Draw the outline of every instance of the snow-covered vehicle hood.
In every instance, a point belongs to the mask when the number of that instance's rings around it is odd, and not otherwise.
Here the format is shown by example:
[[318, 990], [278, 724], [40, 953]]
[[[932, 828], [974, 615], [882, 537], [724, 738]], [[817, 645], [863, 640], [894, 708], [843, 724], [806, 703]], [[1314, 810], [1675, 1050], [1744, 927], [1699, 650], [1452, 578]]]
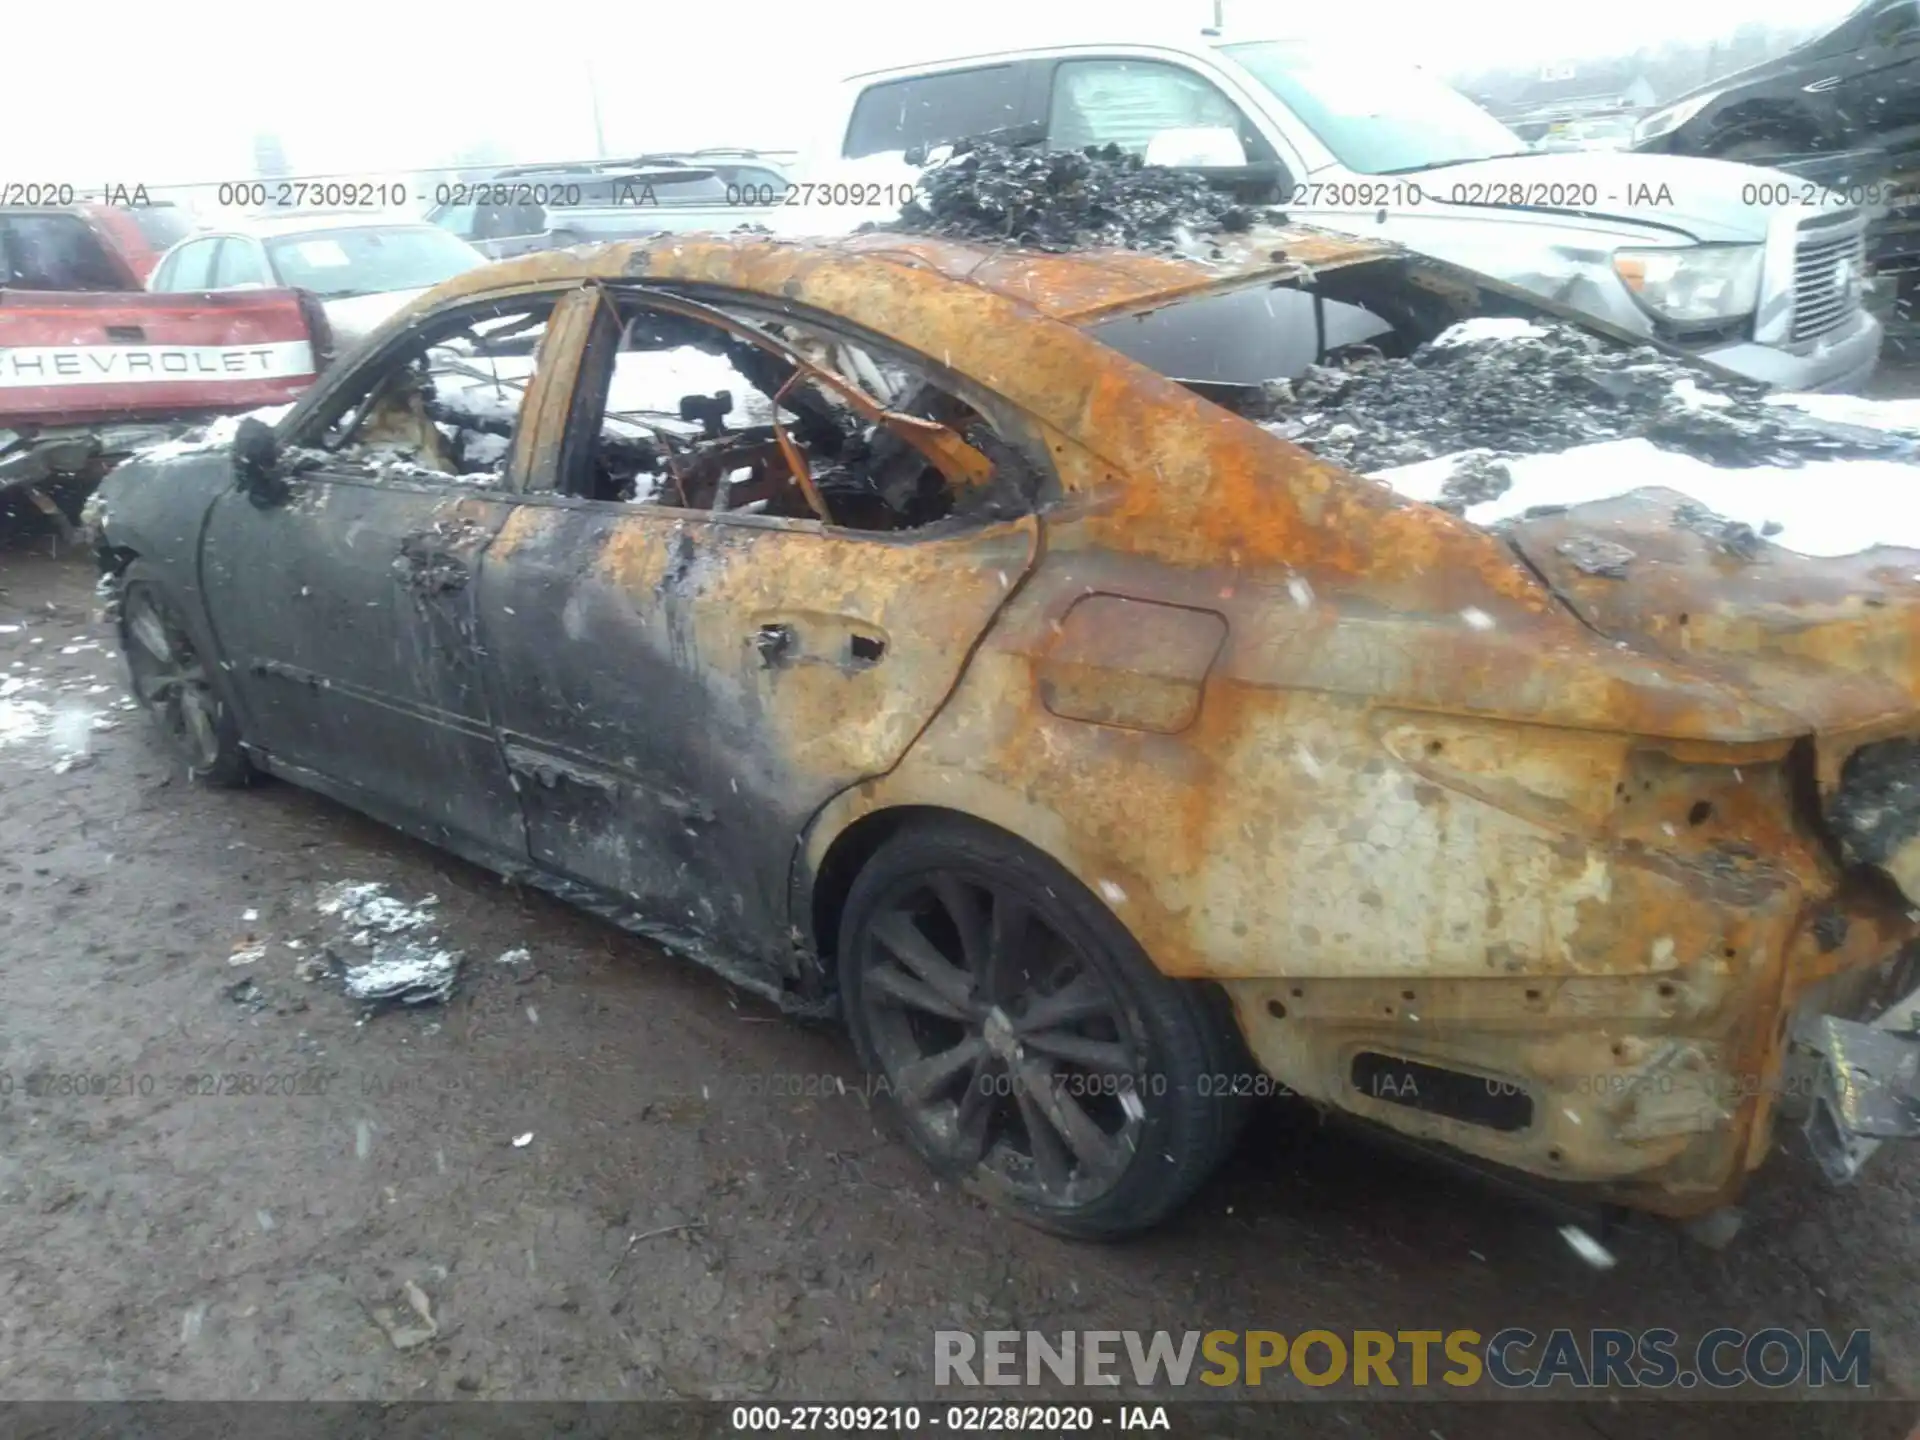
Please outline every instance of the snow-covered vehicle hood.
[[1637, 232], [1652, 228], [1678, 229], [1700, 243], [1761, 242], [1782, 206], [1752, 203], [1770, 182], [1779, 182], [1798, 195], [1805, 187], [1783, 172], [1721, 160], [1620, 151], [1536, 152], [1422, 170], [1407, 180], [1420, 184], [1426, 203], [1454, 203], [1539, 212], [1575, 212], [1615, 220]]

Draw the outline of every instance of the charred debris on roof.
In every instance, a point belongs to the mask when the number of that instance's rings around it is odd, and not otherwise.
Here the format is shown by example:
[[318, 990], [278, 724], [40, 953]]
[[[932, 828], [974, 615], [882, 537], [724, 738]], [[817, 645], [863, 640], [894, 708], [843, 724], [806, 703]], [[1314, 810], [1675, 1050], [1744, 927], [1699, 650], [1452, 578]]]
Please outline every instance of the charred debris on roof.
[[1173, 253], [1194, 253], [1210, 234], [1247, 232], [1257, 223], [1280, 221], [1279, 212], [1246, 205], [1189, 170], [1146, 166], [1141, 158], [1112, 145], [1051, 152], [979, 139], [957, 142], [948, 158], [927, 168], [918, 182], [919, 196], [904, 207], [899, 218], [882, 228], [1055, 251], [1116, 247]]
[[1367, 347], [1327, 365], [1316, 365], [1290, 388], [1291, 403], [1267, 418], [1273, 432], [1346, 467], [1364, 474], [1469, 450], [1482, 452], [1483, 469], [1505, 458], [1554, 452], [1582, 444], [1638, 437], [1721, 466], [1797, 466], [1815, 459], [1908, 455], [1913, 442], [1894, 434], [1832, 425], [1764, 401], [1765, 385], [1715, 378], [1650, 346], [1626, 348], [1565, 322], [1543, 322], [1483, 339], [1450, 340], [1445, 335], [1400, 359]]

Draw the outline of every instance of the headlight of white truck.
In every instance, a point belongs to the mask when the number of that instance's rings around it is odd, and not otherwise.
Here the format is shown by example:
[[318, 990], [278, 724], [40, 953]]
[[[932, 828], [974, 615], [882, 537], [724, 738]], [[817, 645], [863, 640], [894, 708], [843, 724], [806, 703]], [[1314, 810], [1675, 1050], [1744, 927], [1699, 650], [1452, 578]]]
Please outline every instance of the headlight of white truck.
[[1720, 322], [1751, 314], [1757, 306], [1762, 271], [1763, 245], [1742, 244], [1643, 249], [1622, 249], [1614, 252], [1613, 263], [1618, 276], [1641, 304], [1659, 318], [1679, 324]]
[[1718, 96], [1718, 90], [1686, 99], [1648, 114], [1637, 123], [1634, 133], [1634, 141], [1636, 145], [1664, 136], [1686, 124]]

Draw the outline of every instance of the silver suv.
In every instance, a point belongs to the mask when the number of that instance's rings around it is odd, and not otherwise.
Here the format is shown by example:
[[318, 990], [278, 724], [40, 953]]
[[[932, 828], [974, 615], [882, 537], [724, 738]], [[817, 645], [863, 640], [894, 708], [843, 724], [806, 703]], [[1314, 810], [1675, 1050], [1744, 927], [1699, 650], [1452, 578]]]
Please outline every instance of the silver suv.
[[755, 220], [786, 191], [787, 176], [774, 164], [748, 151], [716, 151], [674, 155], [646, 155], [625, 160], [511, 167], [484, 178], [443, 182], [435, 188], [436, 206], [425, 217], [497, 259], [535, 251], [639, 237], [649, 234], [732, 229]]

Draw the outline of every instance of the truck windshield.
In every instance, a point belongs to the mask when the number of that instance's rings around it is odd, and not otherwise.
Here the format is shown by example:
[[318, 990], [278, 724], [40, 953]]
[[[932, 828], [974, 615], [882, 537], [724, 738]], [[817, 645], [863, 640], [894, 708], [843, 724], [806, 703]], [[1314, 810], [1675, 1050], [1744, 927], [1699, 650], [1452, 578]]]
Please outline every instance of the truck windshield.
[[1417, 68], [1338, 56], [1310, 47], [1272, 41], [1229, 45], [1221, 48], [1293, 112], [1350, 172], [1371, 175], [1391, 174], [1532, 151], [1511, 130], [1451, 87]]

